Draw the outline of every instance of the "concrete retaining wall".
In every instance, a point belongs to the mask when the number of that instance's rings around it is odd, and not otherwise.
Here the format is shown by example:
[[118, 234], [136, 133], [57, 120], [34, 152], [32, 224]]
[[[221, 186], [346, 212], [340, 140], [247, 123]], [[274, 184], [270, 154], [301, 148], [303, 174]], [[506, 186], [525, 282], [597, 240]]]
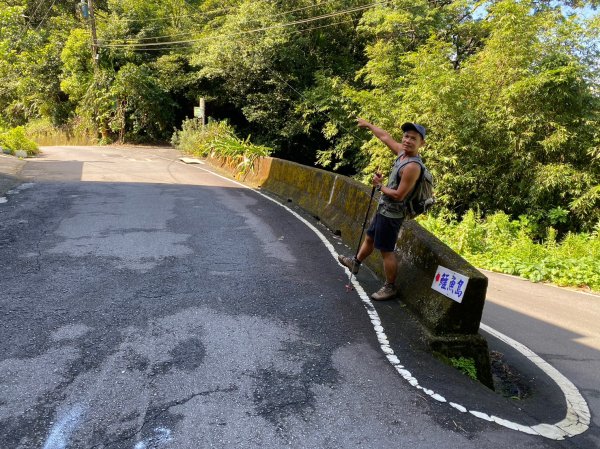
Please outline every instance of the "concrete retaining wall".
[[[398, 260], [397, 286], [400, 298], [412, 311], [424, 327], [430, 348], [448, 357], [470, 357], [475, 360], [480, 381], [492, 388], [488, 350], [486, 340], [478, 334], [487, 288], [487, 278], [442, 242], [411, 219], [403, 224], [397, 244], [396, 256]], [[349, 178], [322, 170], [275, 158], [262, 158], [255, 163], [254, 170], [242, 178], [245, 182], [273, 193], [285, 200], [293, 202], [321, 221], [354, 249], [357, 245], [372, 189]], [[442, 295], [431, 288], [438, 265], [442, 266], [468, 277], [469, 281], [461, 303], [456, 302]], [[383, 279], [383, 269], [380, 255], [376, 251], [365, 263]], [[234, 169], [222, 160], [209, 159], [210, 163], [234, 173]], [[371, 215], [377, 205], [374, 198]]]

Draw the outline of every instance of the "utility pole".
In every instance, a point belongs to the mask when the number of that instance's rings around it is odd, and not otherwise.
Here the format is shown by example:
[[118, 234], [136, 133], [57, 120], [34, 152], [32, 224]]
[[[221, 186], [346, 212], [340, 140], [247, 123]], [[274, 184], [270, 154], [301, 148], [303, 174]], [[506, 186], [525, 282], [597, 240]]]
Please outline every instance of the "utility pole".
[[[96, 90], [96, 84], [99, 73], [98, 48], [97, 43], [96, 27], [94, 13], [94, 5], [93, 0], [80, 0], [79, 6], [81, 11], [82, 16], [85, 21], [89, 21], [91, 33], [91, 50], [93, 69], [93, 79], [91, 87]], [[107, 130], [97, 122], [100, 129], [99, 130], [103, 138], [107, 136]], [[96, 122], [98, 121], [98, 112], [97, 107], [94, 107], [93, 115]]]
[[82, 11], [85, 18], [89, 18], [91, 33], [92, 44], [91, 47], [92, 58], [94, 67], [94, 71], [98, 69], [98, 51], [96, 29], [95, 19], [94, 12], [94, 5], [93, 0], [87, 0], [87, 8], [85, 8], [85, 0], [81, 0]]

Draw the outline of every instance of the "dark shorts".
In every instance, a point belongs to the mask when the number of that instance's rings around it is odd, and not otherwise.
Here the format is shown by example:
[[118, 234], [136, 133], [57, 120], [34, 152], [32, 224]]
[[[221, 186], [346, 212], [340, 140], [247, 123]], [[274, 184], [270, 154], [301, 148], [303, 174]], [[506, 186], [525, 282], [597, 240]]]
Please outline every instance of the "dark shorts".
[[374, 247], [379, 250], [385, 252], [392, 252], [395, 248], [403, 218], [390, 218], [377, 213], [376, 213], [367, 231], [367, 235], [374, 239]]

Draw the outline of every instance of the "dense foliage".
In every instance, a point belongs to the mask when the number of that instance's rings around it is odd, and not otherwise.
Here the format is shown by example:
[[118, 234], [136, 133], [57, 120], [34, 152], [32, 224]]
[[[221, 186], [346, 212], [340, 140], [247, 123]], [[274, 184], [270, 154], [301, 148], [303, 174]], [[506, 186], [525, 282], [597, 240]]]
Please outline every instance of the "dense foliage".
[[429, 216], [420, 220], [421, 224], [476, 266], [493, 271], [520, 276], [535, 282], [545, 281], [559, 285], [579, 287], [600, 292], [600, 225], [591, 233], [569, 233], [558, 243], [555, 229], [550, 227], [544, 240], [540, 242], [534, 241], [535, 229], [534, 223], [524, 215], [517, 220], [513, 220], [504, 213], [498, 213], [482, 218], [470, 210], [460, 222], [444, 220]]
[[227, 121], [238, 135], [251, 136], [255, 145], [273, 147], [275, 156], [324, 167], [366, 181], [376, 168], [390, 166], [392, 156], [377, 140], [354, 125], [359, 115], [398, 135], [399, 124], [414, 120], [428, 127], [428, 144], [423, 154], [436, 179], [440, 219], [455, 221], [472, 209], [484, 218], [500, 211], [515, 219], [527, 214], [532, 240], [545, 240], [550, 226], [562, 237], [569, 233], [594, 232], [600, 222], [600, 17], [589, 13], [599, 0], [492, 0], [486, 3], [472, 0], [394, 0], [377, 2], [365, 0], [98, 0], [95, 4], [98, 58], [92, 59], [90, 19], [83, 16], [79, 3], [57, 0], [47, 4], [38, 0], [0, 0], [0, 125], [5, 128], [44, 123], [75, 134], [92, 132], [104, 141], [166, 141], [185, 124], [178, 139], [185, 139], [193, 106], [204, 96], [209, 117]]

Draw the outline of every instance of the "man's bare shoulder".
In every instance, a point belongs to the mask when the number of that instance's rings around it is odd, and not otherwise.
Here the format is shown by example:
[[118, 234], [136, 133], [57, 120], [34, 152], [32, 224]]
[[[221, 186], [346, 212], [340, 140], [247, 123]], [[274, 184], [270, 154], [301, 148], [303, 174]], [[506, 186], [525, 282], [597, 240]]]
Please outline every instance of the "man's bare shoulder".
[[421, 165], [416, 161], [408, 161], [401, 171], [405, 174], [410, 174], [408, 173], [415, 174], [419, 174], [421, 170]]

